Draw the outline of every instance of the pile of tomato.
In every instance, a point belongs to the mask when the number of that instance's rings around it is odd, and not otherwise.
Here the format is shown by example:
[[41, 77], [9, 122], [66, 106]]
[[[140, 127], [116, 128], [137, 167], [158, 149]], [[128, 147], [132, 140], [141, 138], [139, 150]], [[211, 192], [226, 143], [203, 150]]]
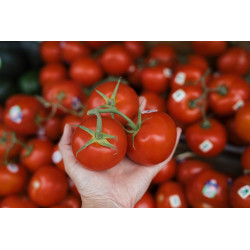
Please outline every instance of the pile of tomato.
[[[249, 80], [250, 56], [248, 51], [229, 42], [220, 41], [200, 42], [191, 42], [192, 54], [179, 54], [168, 43], [158, 43], [152, 46], [147, 43], [135, 41], [117, 42], [103, 42], [99, 41], [77, 42], [65, 42], [41, 42], [40, 47], [40, 56], [44, 63], [39, 73], [39, 80], [41, 95], [16, 94], [9, 97], [0, 109], [0, 207], [55, 207], [76, 208], [81, 206], [80, 196], [74, 184], [66, 174], [61, 153], [58, 146], [65, 124], [71, 124], [74, 131], [72, 139], [72, 150], [77, 160], [86, 168], [96, 171], [104, 171], [117, 165], [125, 156], [145, 167], [157, 164], [169, 157], [175, 145], [177, 134], [176, 126], [182, 128], [182, 137], [192, 154], [175, 155], [154, 178], [148, 190], [135, 207], [183, 207], [250, 207], [250, 87]], [[238, 159], [241, 175], [233, 176], [217, 171], [206, 159], [216, 157], [222, 153], [228, 143], [243, 150]], [[139, 97], [144, 97], [147, 106], [142, 111]]]

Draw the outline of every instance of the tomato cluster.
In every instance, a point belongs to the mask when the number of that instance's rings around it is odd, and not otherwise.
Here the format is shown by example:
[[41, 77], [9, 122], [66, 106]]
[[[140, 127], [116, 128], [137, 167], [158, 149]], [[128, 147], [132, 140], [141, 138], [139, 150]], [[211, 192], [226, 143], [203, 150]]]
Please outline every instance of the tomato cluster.
[[[57, 42], [46, 41], [40, 44], [40, 55], [44, 63], [39, 72], [39, 83], [42, 91], [40, 96], [21, 94], [11, 95], [0, 109], [0, 207], [34, 207], [72, 208], [81, 206], [80, 196], [64, 169], [64, 164], [58, 146], [65, 124], [70, 124], [74, 131], [72, 138], [72, 150], [77, 160], [86, 168], [96, 171], [104, 171], [117, 165], [125, 156], [140, 165], [149, 167], [165, 160], [172, 152], [177, 137], [176, 126], [183, 129], [182, 145], [186, 145], [185, 151], [192, 151], [192, 157], [182, 157], [178, 155], [168, 162], [154, 178], [148, 190], [135, 207], [250, 207], [250, 86], [248, 82], [249, 77], [250, 59], [249, 52], [245, 49], [224, 41], [207, 41], [191, 42], [192, 53], [182, 56], [173, 47], [166, 43], [160, 43], [150, 46], [145, 42], [133, 41], [118, 42], [100, 41], [79, 42], [75, 41]], [[215, 159], [223, 153], [227, 144], [241, 152], [239, 163], [242, 169], [235, 175], [221, 173], [215, 164], [207, 163], [207, 158]], [[146, 107], [141, 111], [140, 95], [146, 100]]]

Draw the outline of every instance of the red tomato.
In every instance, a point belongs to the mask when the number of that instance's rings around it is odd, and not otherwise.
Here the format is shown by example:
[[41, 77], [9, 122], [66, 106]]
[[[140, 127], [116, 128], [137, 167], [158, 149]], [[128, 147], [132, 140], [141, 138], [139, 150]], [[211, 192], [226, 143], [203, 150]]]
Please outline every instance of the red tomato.
[[166, 67], [170, 67], [171, 69], [174, 65], [176, 61], [176, 53], [173, 48], [169, 45], [165, 44], [157, 44], [150, 50], [149, 55], [150, 60], [155, 60], [159, 62], [160, 64], [165, 66]]
[[203, 127], [203, 122], [200, 121], [193, 124], [189, 126], [186, 130], [185, 137], [186, 135], [186, 141], [189, 147], [190, 147], [192, 151], [199, 155], [207, 157], [212, 157], [218, 155], [224, 148], [226, 144], [227, 138], [226, 132], [225, 129], [222, 124], [217, 121], [214, 119], [209, 119], [210, 124], [211, 125], [207, 127]]
[[64, 41], [66, 42], [61, 42], [61, 47], [62, 59], [67, 62], [70, 63], [81, 57], [88, 56], [90, 55], [90, 50], [84, 43], [77, 41]]
[[53, 145], [49, 140], [45, 139], [39, 139], [35, 138], [28, 141], [27, 146], [31, 147], [30, 148], [30, 149], [23, 148], [20, 155], [20, 162], [31, 171], [34, 171], [45, 165], [47, 165], [51, 164]]
[[170, 83], [171, 85], [171, 89], [174, 90], [180, 88], [185, 85], [196, 85], [201, 86], [201, 78], [203, 75], [203, 73], [201, 69], [195, 66], [186, 64], [187, 65], [182, 65], [178, 67], [178, 69], [173, 76]]
[[175, 176], [176, 172], [176, 161], [172, 158], [158, 173], [154, 178], [153, 177], [152, 183], [159, 184], [157, 183], [162, 183], [171, 179]]
[[168, 181], [170, 182], [166, 182], [160, 185], [159, 189], [157, 190], [156, 197], [156, 204], [158, 208], [187, 208], [188, 206], [182, 186], [178, 183], [173, 181]]
[[36, 134], [41, 124], [39, 121], [39, 118], [43, 118], [46, 114], [45, 108], [42, 105], [36, 98], [28, 95], [18, 94], [20, 95], [14, 95], [8, 99], [6, 103], [6, 107], [4, 115], [4, 122], [7, 128], [19, 134], [24, 135], [32, 135]]
[[155, 202], [152, 196], [149, 192], [146, 192], [138, 202], [136, 203], [135, 208], [155, 208]]
[[31, 201], [28, 197], [21, 195], [11, 195], [6, 197], [1, 201], [0, 206], [2, 208], [37, 208], [37, 205]]
[[189, 55], [188, 58], [188, 64], [192, 65], [198, 68], [202, 71], [203, 75], [209, 68], [209, 66], [207, 60], [203, 57], [199, 55], [193, 54], [194, 55]]
[[212, 169], [212, 167], [209, 163], [202, 161], [194, 159], [186, 159], [178, 165], [177, 172], [177, 179], [180, 183], [185, 184], [186, 184], [196, 176], [202, 172], [208, 169]]
[[200, 173], [190, 180], [186, 186], [186, 195], [189, 203], [192, 207], [199, 208], [203, 208], [214, 207], [212, 208], [229, 207], [228, 191], [229, 193], [228, 179], [225, 175], [218, 172], [214, 170], [205, 170]]
[[167, 101], [167, 110], [170, 115], [176, 120], [182, 123], [187, 124], [192, 123], [202, 118], [201, 106], [204, 101], [205, 100], [201, 100], [196, 103], [195, 101], [203, 94], [203, 91], [201, 87], [188, 85], [187, 86], [183, 86], [182, 88], [172, 91]]
[[235, 117], [235, 128], [236, 132], [240, 138], [249, 143], [250, 141], [250, 101], [248, 101], [245, 105], [238, 110]]
[[144, 90], [153, 92], [157, 93], [161, 93], [167, 90], [169, 82], [169, 77], [170, 77], [169, 73], [169, 69], [162, 66], [157, 66], [153, 67], [147, 67], [142, 70], [141, 75], [141, 80]]
[[26, 169], [22, 166], [18, 164], [6, 164], [8, 165], [4, 165], [0, 166], [0, 196], [6, 195], [10, 195], [15, 194], [20, 192], [24, 189], [27, 179], [27, 173]]
[[[142, 115], [142, 120], [146, 120], [142, 124], [139, 131], [136, 135], [134, 139], [134, 148], [133, 145], [132, 134], [128, 134], [128, 148], [127, 153], [130, 159], [141, 165], [154, 165], [164, 161], [169, 157], [173, 150], [175, 145], [177, 133], [175, 124], [173, 120], [165, 113], [161, 112], [156, 112], [144, 111]], [[137, 121], [137, 116], [134, 120], [135, 124]]]
[[129, 71], [127, 77], [129, 83], [135, 88], [139, 88], [141, 85], [141, 73], [143, 68], [139, 65], [133, 64], [134, 65], [130, 66]]
[[142, 57], [145, 51], [145, 47], [144, 42], [140, 41], [124, 41], [123, 44], [124, 46], [133, 58], [134, 59], [136, 59]]
[[30, 198], [38, 205], [43, 207], [52, 206], [58, 203], [66, 196], [68, 189], [68, 184], [66, 176], [62, 171], [51, 166], [45, 166], [43, 167], [38, 169], [33, 175], [30, 181], [28, 189], [29, 195]]
[[[9, 133], [10, 133], [10, 131], [6, 129], [4, 125], [0, 124], [0, 164], [4, 162], [6, 153], [7, 153], [7, 149], [9, 149], [11, 145], [11, 141], [12, 137]], [[8, 156], [8, 160], [9, 160], [15, 157], [19, 154], [21, 150], [21, 146], [20, 145], [15, 143], [13, 147], [11, 149]], [[18, 139], [21, 140], [23, 139], [18, 136]]]
[[227, 46], [227, 42], [225, 41], [193, 41], [192, 44], [192, 46], [195, 52], [200, 55], [208, 57], [212, 57], [217, 56], [221, 54], [226, 50]]
[[0, 122], [4, 121], [3, 120], [4, 111], [3, 107], [0, 106]]
[[81, 117], [74, 115], [67, 115], [62, 121], [61, 127], [60, 130], [62, 133], [64, 130], [65, 125], [67, 124], [71, 125], [74, 130], [77, 128], [73, 125], [79, 125], [82, 121], [82, 117]]
[[140, 95], [146, 99], [146, 105], [145, 110], [155, 110], [164, 112], [165, 110], [165, 102], [164, 98], [157, 94], [153, 92], [151, 92], [147, 91], [149, 92], [145, 92]]
[[243, 169], [249, 171], [250, 169], [250, 146], [248, 146], [244, 151], [241, 157], [241, 165]]
[[243, 76], [244, 75], [248, 73], [249, 73], [250, 63], [250, 58], [249, 53], [246, 49], [238, 47], [232, 47], [227, 50], [224, 54], [219, 57], [217, 62], [218, 68], [221, 73], [230, 74], [235, 74]]
[[58, 145], [55, 145], [52, 152], [52, 160], [53, 164], [54, 164], [60, 169], [63, 171], [65, 171], [64, 164], [62, 157], [62, 155], [60, 151], [59, 152], [59, 148]]
[[62, 121], [60, 117], [56, 116], [55, 116], [51, 118], [45, 123], [45, 134], [47, 138], [53, 141], [54, 141], [60, 138], [61, 134], [61, 127]]
[[115, 44], [116, 45], [112, 45], [105, 49], [105, 50], [101, 57], [101, 63], [103, 68], [107, 74], [114, 75], [118, 76], [126, 74], [128, 70], [132, 63], [132, 60], [130, 55], [128, 51], [121, 45]]
[[[72, 138], [72, 149], [75, 156], [78, 161], [85, 167], [89, 169], [97, 171], [101, 171], [106, 170], [113, 167], [119, 163], [124, 157], [126, 153], [127, 147], [127, 138], [125, 132], [119, 123], [115, 120], [107, 117], [102, 117], [102, 132], [109, 135], [115, 136], [118, 139], [107, 139], [107, 141], [113, 145], [117, 150], [117, 151], [109, 147], [103, 146], [96, 142], [88, 146], [77, 154], [77, 151], [85, 145], [93, 136], [78, 127], [74, 132]], [[96, 131], [97, 120], [96, 117], [91, 116], [91, 117], [83, 121], [80, 125], [88, 128], [92, 130]]]
[[80, 58], [74, 61], [71, 66], [70, 69], [70, 75], [73, 80], [79, 83], [83, 86], [85, 87], [89, 87], [101, 80], [103, 75], [102, 69], [97, 61], [91, 58], [85, 57], [87, 58]]
[[42, 60], [48, 63], [55, 62], [59, 62], [61, 58], [60, 51], [60, 42], [58, 41], [44, 41], [46, 42], [42, 42], [40, 48], [40, 53]]
[[67, 75], [67, 71], [64, 65], [60, 63], [51, 63], [46, 65], [44, 65], [39, 74], [39, 81], [42, 86], [44, 86], [47, 84], [48, 84], [66, 79]]
[[230, 193], [230, 199], [231, 205], [235, 208], [250, 208], [250, 175], [244, 175], [246, 176], [241, 176], [237, 179], [234, 182], [231, 188]]
[[86, 41], [86, 42], [91, 48], [96, 49], [100, 49], [111, 43], [110, 41]]
[[57, 104], [61, 104], [64, 107], [70, 110], [74, 110], [76, 111], [82, 108], [83, 93], [80, 85], [72, 81], [68, 80], [64, 80], [64, 81], [54, 83], [49, 86], [46, 85], [43, 90], [43, 95], [44, 99], [51, 103]]
[[239, 108], [248, 100], [250, 96], [248, 84], [243, 78], [233, 75], [222, 75], [211, 81], [208, 88], [215, 89], [219, 89], [216, 91], [214, 91], [209, 94], [209, 104], [215, 113], [219, 115], [231, 115]]
[[[138, 97], [136, 93], [132, 88], [127, 85], [120, 83], [116, 96], [115, 101], [115, 105], [117, 109], [131, 119], [135, 117], [138, 112], [139, 106], [139, 101]], [[87, 100], [86, 111], [96, 108], [102, 105], [107, 104], [103, 97], [99, 95], [96, 91], [93, 91]], [[101, 92], [109, 98], [111, 98], [113, 92], [117, 84], [115, 81], [111, 81], [113, 82], [107, 82], [100, 85], [95, 89]], [[121, 117], [119, 115], [115, 115], [115, 118], [121, 122], [125, 125], [127, 122]], [[102, 116], [111, 117], [110, 114], [102, 114]], [[87, 117], [85, 114], [85, 118]]]
[[81, 200], [76, 196], [72, 194], [70, 194], [66, 196], [59, 204], [52, 206], [52, 208], [80, 208], [81, 206]]

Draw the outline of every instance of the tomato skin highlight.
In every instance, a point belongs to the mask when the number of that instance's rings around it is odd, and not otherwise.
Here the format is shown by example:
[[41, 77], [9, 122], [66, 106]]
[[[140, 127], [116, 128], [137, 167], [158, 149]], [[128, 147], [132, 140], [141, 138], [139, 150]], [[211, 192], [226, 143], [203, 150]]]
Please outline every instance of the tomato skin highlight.
[[[202, 118], [201, 106], [204, 101], [204, 100], [199, 101], [196, 105], [195, 107], [191, 107], [191, 102], [196, 100], [197, 99], [203, 94], [203, 90], [200, 88], [201, 87], [188, 85], [181, 88], [171, 92], [169, 97], [167, 101], [167, 110], [170, 115], [176, 120], [181, 123], [185, 124], [189, 124], [194, 122]], [[179, 99], [179, 98], [175, 97], [178, 93], [180, 93], [184, 96]]]
[[96, 83], [97, 82], [102, 79], [103, 73], [101, 68], [98, 63], [98, 62], [91, 58], [85, 57], [87, 58], [80, 58], [74, 61], [71, 66], [70, 69], [70, 75], [73, 80], [79, 83], [83, 86], [85, 87], [89, 87]]
[[211, 119], [209, 120], [211, 125], [210, 127], [205, 129], [201, 127], [202, 121], [197, 122], [187, 127], [185, 134], [186, 138], [186, 141], [191, 150], [197, 154], [206, 157], [212, 157], [217, 155], [222, 152], [225, 146], [227, 141], [227, 137], [225, 129], [222, 124], [217, 121], [215, 119]]
[[178, 183], [173, 181], [169, 181], [162, 184], [160, 186], [157, 191], [156, 196], [156, 204], [157, 208], [187, 208], [188, 206], [185, 196], [184, 191], [181, 185], [181, 184]]
[[169, 79], [168, 77], [164, 75], [164, 69], [166, 69], [162, 66], [157, 66], [153, 67], [147, 67], [142, 70], [141, 75], [141, 79], [142, 85], [145, 91], [149, 91], [157, 93], [161, 93], [167, 90], [169, 83]]
[[[72, 147], [73, 153], [78, 161], [85, 167], [91, 170], [99, 171], [103, 171], [113, 167], [119, 163], [124, 157], [126, 153], [127, 147], [127, 137], [125, 132], [119, 123], [115, 120], [107, 117], [102, 117], [102, 131], [103, 133], [115, 136], [118, 140], [112, 139], [107, 139], [117, 150], [103, 146], [95, 142], [79, 152], [77, 156], [76, 155], [77, 151], [87, 143], [92, 137], [90, 134], [78, 127], [74, 132], [72, 138]], [[97, 121], [96, 117], [91, 116], [87, 119], [83, 121], [80, 125], [88, 128], [92, 130], [96, 131], [96, 125]]]
[[138, 202], [136, 203], [135, 208], [155, 208], [156, 206], [155, 207], [155, 202], [152, 196], [149, 192], [146, 192]]
[[18, 195], [12, 195], [5, 197], [0, 203], [0, 207], [3, 208], [37, 208], [38, 206], [27, 197], [26, 196]]
[[213, 208], [228, 207], [229, 205], [229, 192], [228, 179], [225, 175], [214, 170], [205, 170], [200, 173], [193, 178], [187, 183], [186, 188], [186, 194], [189, 204], [193, 207], [198, 208], [215, 207]]
[[[115, 100], [116, 100], [116, 108], [121, 112], [131, 119], [132, 119], [137, 115], [139, 107], [139, 100], [137, 95], [135, 91], [130, 87], [122, 83], [120, 83]], [[106, 104], [106, 102], [103, 97], [99, 95], [96, 91], [93, 91], [89, 97], [87, 101], [86, 107], [86, 111], [84, 117], [85, 118], [87, 118], [87, 111], [98, 107], [102, 105]], [[106, 82], [100, 85], [96, 88], [98, 90], [110, 98], [117, 84], [117, 82], [113, 81], [109, 81], [111, 82]], [[115, 118], [119, 121], [124, 125], [128, 123], [127, 122], [126, 120], [120, 116], [115, 114]], [[102, 113], [101, 116], [106, 117], [111, 117], [111, 115], [107, 113]]]
[[153, 183], [157, 184], [162, 183], [171, 179], [175, 176], [176, 172], [176, 161], [172, 158], [158, 173], [153, 179], [152, 182]]
[[20, 162], [28, 169], [33, 172], [41, 167], [45, 165], [49, 165], [52, 163], [51, 160], [51, 156], [53, 148], [53, 144], [48, 140], [46, 139], [39, 139], [35, 138], [28, 141], [27, 145], [32, 147], [32, 149], [31, 153], [27, 156], [26, 157], [27, 151], [27, 149], [23, 148], [20, 154]]
[[[225, 94], [221, 94], [217, 91], [214, 91], [209, 94], [209, 104], [210, 106], [216, 114], [221, 115], [229, 115], [233, 114], [236, 110], [248, 100], [250, 96], [248, 83], [242, 78], [238, 76], [232, 75], [222, 75], [210, 82], [208, 87], [212, 89], [216, 89], [222, 86], [226, 88], [227, 93], [224, 95]], [[236, 105], [241, 102], [242, 104]]]
[[249, 143], [250, 143], [250, 101], [248, 101], [248, 102], [236, 112], [235, 119], [235, 130], [239, 137], [243, 140]]
[[38, 205], [44, 207], [52, 206], [58, 203], [66, 196], [68, 189], [68, 183], [66, 175], [60, 170], [51, 166], [45, 166], [43, 167], [38, 169], [33, 175], [29, 183], [28, 191], [29, 195], [30, 198]]
[[59, 149], [58, 145], [55, 145], [52, 152], [52, 160], [53, 164], [57, 166], [60, 170], [65, 171], [64, 163], [62, 157], [62, 155]]
[[46, 116], [46, 111], [40, 102], [34, 97], [21, 94], [17, 94], [19, 95], [14, 95], [8, 99], [6, 103], [6, 107], [4, 115], [4, 123], [7, 128], [21, 135], [32, 135], [36, 134], [39, 129], [39, 125], [37, 122], [38, 117], [42, 118]]
[[220, 72], [226, 74], [235, 74], [241, 76], [245, 75], [249, 73], [250, 65], [250, 57], [249, 53], [246, 49], [238, 47], [233, 47], [228, 49], [225, 53], [218, 58], [217, 65]]
[[24, 167], [19, 164], [9, 164], [5, 165], [1, 165], [0, 168], [0, 196], [17, 194], [17, 193], [21, 192], [24, 188], [27, 180], [27, 171]]
[[200, 55], [207, 57], [212, 57], [217, 56], [221, 54], [226, 51], [227, 46], [227, 42], [225, 41], [193, 41], [192, 44], [192, 46], [195, 52]]
[[[164, 161], [169, 157], [172, 152], [174, 148], [177, 134], [176, 127], [174, 122], [166, 113], [160, 112], [153, 112], [149, 113], [142, 113], [142, 120], [149, 119], [144, 121], [139, 131], [136, 135], [134, 139], [134, 146], [133, 148], [132, 134], [128, 134], [128, 149], [127, 154], [131, 160], [141, 165], [149, 166], [157, 164]], [[137, 117], [134, 120], [135, 124], [137, 121]]]
[[163, 112], [165, 112], [165, 102], [164, 98], [153, 92], [149, 92], [149, 91], [141, 94], [141, 96], [145, 98], [146, 100], [146, 105], [145, 110], [155, 110]]
[[237, 208], [250, 208], [250, 198], [249, 194], [250, 184], [250, 175], [244, 175], [246, 176], [241, 176], [234, 181], [230, 191], [230, 200], [232, 207]]
[[178, 182], [183, 183], [181, 184], [186, 184], [196, 176], [202, 172], [208, 169], [212, 169], [212, 167], [209, 163], [202, 161], [194, 159], [186, 159], [178, 165], [177, 170], [177, 178]]
[[110, 46], [106, 48], [100, 59], [101, 64], [106, 73], [112, 75], [119, 76], [123, 75], [127, 73], [132, 63], [132, 59], [129, 53], [122, 45], [116, 44]]

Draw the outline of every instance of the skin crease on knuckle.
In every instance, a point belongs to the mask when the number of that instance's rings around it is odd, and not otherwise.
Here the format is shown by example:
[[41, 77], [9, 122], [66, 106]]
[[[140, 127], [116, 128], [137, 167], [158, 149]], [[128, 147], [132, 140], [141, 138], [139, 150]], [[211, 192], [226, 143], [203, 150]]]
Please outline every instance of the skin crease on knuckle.
[[[70, 125], [66, 124], [65, 126], [63, 135], [59, 144], [59, 150], [61, 151], [65, 165], [65, 170], [76, 186], [80, 194], [82, 202], [82, 208], [99, 208], [132, 208], [143, 195], [148, 188], [153, 178], [170, 159], [172, 155], [163, 162], [157, 165], [148, 167], [137, 165], [126, 157], [118, 165], [111, 169], [101, 172], [96, 172], [85, 169], [77, 162], [73, 155], [71, 147], [71, 139], [73, 131]], [[173, 151], [174, 152], [181, 133], [181, 129], [177, 128], [177, 138], [176, 145]], [[141, 106], [143, 110], [145, 106], [145, 102], [144, 98], [140, 98]]]

